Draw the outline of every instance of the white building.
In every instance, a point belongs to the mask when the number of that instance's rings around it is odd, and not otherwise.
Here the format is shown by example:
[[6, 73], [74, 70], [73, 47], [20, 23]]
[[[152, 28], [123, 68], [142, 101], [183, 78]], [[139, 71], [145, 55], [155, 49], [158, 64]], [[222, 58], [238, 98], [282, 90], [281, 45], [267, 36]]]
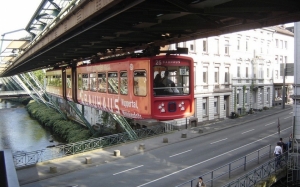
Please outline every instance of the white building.
[[[275, 99], [282, 95], [282, 77], [279, 70], [280, 63], [293, 63], [294, 54], [293, 45], [293, 33], [281, 27], [277, 26], [240, 32], [189, 41], [177, 44], [180, 47], [185, 47], [189, 48], [189, 55], [195, 60], [195, 117], [197, 117], [199, 122], [207, 122], [221, 118], [230, 117], [232, 112], [242, 115], [243, 114], [250, 111], [250, 109], [259, 110], [265, 109], [273, 106]], [[286, 77], [287, 93], [291, 94], [290, 88], [293, 81], [293, 77]], [[176, 48], [176, 44], [170, 46], [171, 50]], [[181, 124], [187, 122], [183, 120], [179, 120]]]
[[[293, 64], [294, 62], [294, 36], [293, 29], [290, 31], [282, 27], [273, 27], [270, 29], [273, 29], [276, 34], [274, 34], [274, 41], [273, 45], [274, 57], [274, 64], [273, 62], [274, 68], [273, 74], [274, 76], [274, 100], [276, 105], [282, 103], [283, 81], [283, 70], [282, 68], [284, 64]], [[294, 76], [286, 76], [285, 79], [286, 98], [285, 101], [289, 103], [294, 102], [290, 99], [290, 95], [294, 94], [293, 93], [293, 88], [292, 84], [294, 83]], [[292, 69], [287, 68], [285, 73], [289, 75], [291, 72], [293, 73]], [[281, 70], [280, 68], [281, 65]]]

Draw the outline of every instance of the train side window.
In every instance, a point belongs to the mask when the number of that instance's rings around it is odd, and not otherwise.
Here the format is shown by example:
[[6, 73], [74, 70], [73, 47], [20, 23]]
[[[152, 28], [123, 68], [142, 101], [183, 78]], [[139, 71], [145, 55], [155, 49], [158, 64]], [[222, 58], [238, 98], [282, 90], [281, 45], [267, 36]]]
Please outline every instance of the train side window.
[[128, 93], [128, 80], [127, 71], [122, 71], [124, 72], [120, 72], [120, 93], [124, 95], [127, 95]]
[[55, 84], [56, 78], [54, 74], [51, 79], [51, 86], [55, 86]]
[[52, 76], [54, 77], [54, 81], [53, 86], [57, 86], [56, 87], [58, 86], [58, 82], [59, 80], [57, 76], [57, 75]]
[[72, 88], [72, 82], [71, 75], [67, 75], [66, 81], [67, 83], [67, 88]]
[[107, 83], [106, 74], [104, 73], [98, 73], [98, 80], [99, 86], [98, 91], [104, 93], [106, 93], [107, 87]]
[[78, 74], [78, 89], [80, 89], [81, 91], [82, 87], [82, 74]]
[[46, 86], [49, 86], [49, 82], [48, 75], [47, 77], [46, 75], [44, 80], [46, 81]]
[[61, 87], [62, 87], [62, 79], [61, 75], [57, 75], [56, 78], [57, 78], [56, 85], [56, 86]]
[[144, 70], [137, 70], [135, 71], [134, 72], [134, 86], [133, 90], [135, 95], [140, 96], [146, 96], [147, 92], [147, 84], [146, 71]]
[[118, 94], [119, 83], [118, 78], [118, 73], [116, 72], [109, 72], [108, 75], [108, 93]]
[[96, 73], [90, 73], [90, 90], [93, 91], [97, 91], [98, 86], [97, 83], [98, 85], [97, 80], [96, 74], [97, 75]]
[[89, 79], [88, 74], [82, 74], [82, 86], [83, 90], [88, 91], [89, 89]]

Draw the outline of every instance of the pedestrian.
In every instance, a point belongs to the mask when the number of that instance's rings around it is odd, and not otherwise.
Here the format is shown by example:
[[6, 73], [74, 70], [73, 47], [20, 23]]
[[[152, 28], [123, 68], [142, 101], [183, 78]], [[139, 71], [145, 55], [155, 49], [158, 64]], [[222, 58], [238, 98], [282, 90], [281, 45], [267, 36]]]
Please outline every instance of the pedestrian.
[[280, 138], [278, 143], [279, 143], [282, 149], [282, 153], [283, 152], [287, 151], [287, 145], [283, 142], [283, 138]]
[[274, 151], [274, 156], [276, 156], [275, 161], [275, 165], [276, 163], [275, 167], [280, 166], [280, 161], [282, 152], [282, 148], [281, 147], [280, 142], [277, 142], [277, 146], [276, 144]]
[[199, 177], [199, 181], [197, 183], [196, 187], [206, 187], [206, 186], [203, 181], [202, 177]]

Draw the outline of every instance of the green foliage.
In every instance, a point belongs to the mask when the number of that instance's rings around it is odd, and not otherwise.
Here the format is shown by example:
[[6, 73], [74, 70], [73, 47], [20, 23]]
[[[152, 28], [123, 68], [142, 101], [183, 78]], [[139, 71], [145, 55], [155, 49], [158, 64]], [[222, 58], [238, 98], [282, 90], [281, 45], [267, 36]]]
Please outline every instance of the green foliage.
[[77, 123], [71, 121], [65, 120], [64, 119], [60, 114], [53, 109], [49, 108], [45, 105], [32, 101], [26, 106], [26, 108], [31, 117], [35, 118], [37, 120], [43, 125], [46, 127], [50, 128], [54, 134], [58, 135], [60, 137], [68, 143], [73, 143], [78, 141], [82, 141], [88, 139], [92, 137], [92, 135], [89, 130], [89, 129]]
[[45, 75], [45, 71], [43, 70], [36, 70], [38, 71], [34, 71], [33, 73], [40, 82], [42, 85], [44, 83]]

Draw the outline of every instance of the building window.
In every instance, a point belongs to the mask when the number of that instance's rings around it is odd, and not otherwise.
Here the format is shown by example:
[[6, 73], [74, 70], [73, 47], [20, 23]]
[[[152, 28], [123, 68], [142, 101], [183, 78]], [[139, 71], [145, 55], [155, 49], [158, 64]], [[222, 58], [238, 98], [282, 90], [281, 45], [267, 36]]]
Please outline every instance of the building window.
[[259, 78], [263, 78], [263, 69], [261, 65], [259, 68]]
[[240, 66], [237, 66], [237, 77], [240, 77]]
[[237, 43], [237, 50], [240, 50], [240, 40], [238, 38]]
[[208, 110], [207, 105], [208, 107], [207, 102], [208, 99], [207, 98], [203, 98], [203, 116], [207, 116], [208, 114]]
[[267, 78], [269, 78], [269, 68], [267, 68]]
[[248, 78], [248, 67], [246, 67], [246, 78]]
[[225, 40], [225, 54], [228, 55], [229, 55], [229, 41], [227, 40]]
[[240, 94], [239, 96], [239, 91], [237, 91], [236, 98], [236, 104], [239, 105], [239, 98]]
[[283, 49], [283, 42], [284, 41], [280, 40], [280, 48]]
[[229, 69], [227, 66], [225, 69], [225, 75], [224, 82], [227, 83], [228, 83], [229, 77]]
[[246, 51], [248, 51], [249, 47], [248, 49], [249, 46], [248, 45], [249, 41], [246, 41]]
[[278, 70], [275, 70], [275, 79], [278, 79]]
[[275, 39], [275, 44], [278, 49], [278, 39]]
[[203, 39], [203, 52], [207, 53], [208, 51], [208, 46], [207, 39]]
[[287, 56], [284, 56], [284, 63], [287, 63]]
[[287, 45], [287, 41], [285, 41], [285, 48], [286, 50], [288, 46]]
[[214, 76], [215, 82], [215, 83], [219, 83], [219, 68], [215, 68]]
[[215, 48], [216, 52], [215, 50], [215, 54], [219, 55], [219, 39], [215, 39], [215, 46], [216, 44]]
[[208, 69], [209, 68], [205, 67], [203, 69], [203, 83], [207, 84], [208, 82], [207, 81], [208, 73]]
[[214, 100], [214, 114], [218, 114], [218, 97], [215, 97]]
[[190, 44], [190, 51], [194, 51], [194, 47], [193, 44]]
[[280, 56], [279, 62], [282, 63], [283, 63], [283, 56]]
[[275, 55], [275, 62], [278, 63], [278, 55]]

